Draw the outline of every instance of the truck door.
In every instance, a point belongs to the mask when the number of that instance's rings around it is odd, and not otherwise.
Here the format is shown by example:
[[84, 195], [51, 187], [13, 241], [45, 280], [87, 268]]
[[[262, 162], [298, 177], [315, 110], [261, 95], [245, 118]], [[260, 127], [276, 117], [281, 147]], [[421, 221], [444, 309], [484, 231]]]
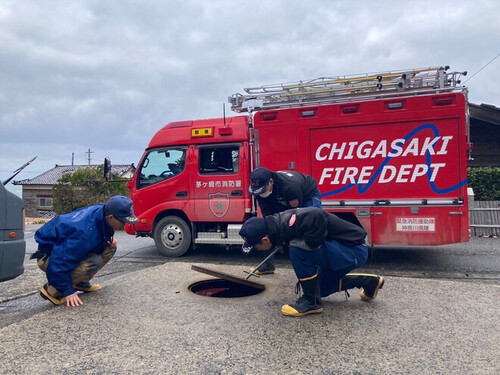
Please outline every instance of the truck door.
[[194, 206], [193, 216], [197, 222], [212, 222], [216, 221], [227, 222], [240, 222], [244, 220], [246, 206], [250, 198], [246, 188], [245, 179], [248, 179], [248, 170], [245, 163], [243, 143], [233, 143], [231, 144], [218, 144], [202, 145], [195, 147], [193, 160], [197, 161], [197, 169], [195, 161], [190, 177], [192, 193], [191, 194], [192, 201], [190, 203]]
[[[323, 197], [322, 202], [325, 209], [333, 211], [337, 208], [370, 208], [371, 222], [371, 240], [374, 245], [436, 245], [466, 241], [463, 228], [467, 225], [466, 204], [466, 171], [463, 164], [465, 148], [465, 136], [460, 133], [459, 119], [450, 117], [445, 113], [438, 117], [439, 112], [435, 111], [433, 119], [426, 117], [410, 121], [402, 116], [400, 121], [381, 121], [375, 124], [376, 116], [371, 117], [372, 124], [362, 124], [357, 126], [340, 124], [335, 127], [311, 129], [311, 150], [315, 160], [312, 171]], [[414, 117], [420, 113], [415, 111]]]

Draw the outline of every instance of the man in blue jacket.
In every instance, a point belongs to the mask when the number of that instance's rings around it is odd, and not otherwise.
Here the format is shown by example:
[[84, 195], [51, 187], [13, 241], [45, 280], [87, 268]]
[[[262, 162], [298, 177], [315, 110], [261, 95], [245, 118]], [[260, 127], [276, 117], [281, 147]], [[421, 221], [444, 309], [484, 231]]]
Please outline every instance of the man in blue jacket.
[[35, 234], [35, 240], [39, 244], [38, 251], [31, 257], [38, 259], [38, 265], [46, 274], [48, 282], [40, 290], [41, 296], [56, 305], [64, 304], [75, 307], [83, 304], [77, 293], [78, 291], [93, 292], [102, 288], [99, 284], [90, 285], [90, 281], [94, 276], [112, 257], [116, 253], [117, 242], [114, 238], [114, 231], [124, 228], [125, 223], [133, 224], [139, 221], [133, 213], [131, 200], [123, 196], [113, 196], [104, 204], [99, 204], [79, 209], [67, 214], [59, 215], [37, 230]]

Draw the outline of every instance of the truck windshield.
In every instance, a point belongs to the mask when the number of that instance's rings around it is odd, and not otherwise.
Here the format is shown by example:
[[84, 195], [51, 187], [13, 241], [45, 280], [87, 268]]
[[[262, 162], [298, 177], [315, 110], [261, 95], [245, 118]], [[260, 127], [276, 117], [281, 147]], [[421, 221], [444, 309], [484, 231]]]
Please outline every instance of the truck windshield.
[[138, 182], [138, 188], [149, 186], [173, 177], [179, 174], [184, 170], [185, 164], [185, 160], [186, 148], [163, 148], [161, 149], [156, 149], [149, 152], [144, 159], [140, 168], [140, 172]]

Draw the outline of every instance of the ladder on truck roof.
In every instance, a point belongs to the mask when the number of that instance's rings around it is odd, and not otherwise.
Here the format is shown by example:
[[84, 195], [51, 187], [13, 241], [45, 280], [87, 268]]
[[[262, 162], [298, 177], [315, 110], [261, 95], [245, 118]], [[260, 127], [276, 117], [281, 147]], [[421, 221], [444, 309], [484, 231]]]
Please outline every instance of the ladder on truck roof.
[[262, 109], [286, 108], [302, 106], [364, 100], [381, 98], [423, 94], [461, 90], [466, 88], [457, 86], [461, 84], [460, 77], [467, 75], [467, 72], [448, 72], [449, 66], [403, 70], [332, 77], [323, 77], [305, 81], [275, 84], [257, 87], [244, 88], [245, 94], [236, 93], [228, 98], [232, 110], [236, 112], [247, 112]]

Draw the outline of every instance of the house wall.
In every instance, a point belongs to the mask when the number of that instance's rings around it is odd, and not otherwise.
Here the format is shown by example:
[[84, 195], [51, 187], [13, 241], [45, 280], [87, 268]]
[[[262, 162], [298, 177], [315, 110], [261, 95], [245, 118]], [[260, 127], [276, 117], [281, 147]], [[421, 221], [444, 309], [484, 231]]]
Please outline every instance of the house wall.
[[40, 206], [40, 198], [53, 198], [53, 193], [52, 186], [40, 185], [23, 185], [22, 193], [22, 197], [24, 202], [26, 217], [30, 217], [35, 218], [43, 217], [53, 211], [53, 206], [46, 206], [44, 207]]
[[480, 167], [489, 166], [496, 167], [500, 166], [500, 158], [497, 156], [500, 155], [500, 126], [475, 120], [473, 120], [470, 127], [471, 141], [474, 144], [472, 154], [473, 160], [469, 160], [468, 165], [470, 167]]

